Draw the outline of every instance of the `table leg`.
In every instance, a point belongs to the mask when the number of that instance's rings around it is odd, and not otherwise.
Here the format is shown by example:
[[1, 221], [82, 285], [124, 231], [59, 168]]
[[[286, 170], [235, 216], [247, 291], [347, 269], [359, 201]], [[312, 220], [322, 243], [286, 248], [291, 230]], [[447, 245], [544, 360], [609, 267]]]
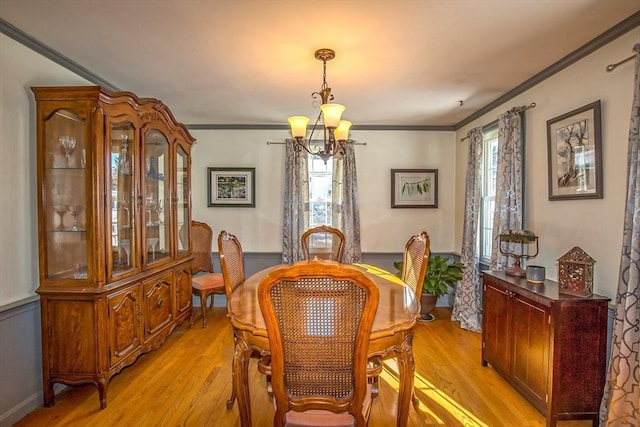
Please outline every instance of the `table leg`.
[[411, 330], [406, 332], [401, 345], [401, 350], [397, 356], [399, 375], [398, 406], [396, 423], [397, 427], [402, 427], [407, 426], [409, 412], [414, 391], [414, 383], [415, 363], [412, 351], [412, 345], [413, 331]]
[[241, 427], [251, 427], [251, 415], [250, 398], [248, 382], [248, 369], [250, 357], [252, 351], [242, 337], [238, 336], [236, 339], [236, 343], [233, 361], [233, 386], [237, 394], [237, 401], [240, 418], [240, 423]]

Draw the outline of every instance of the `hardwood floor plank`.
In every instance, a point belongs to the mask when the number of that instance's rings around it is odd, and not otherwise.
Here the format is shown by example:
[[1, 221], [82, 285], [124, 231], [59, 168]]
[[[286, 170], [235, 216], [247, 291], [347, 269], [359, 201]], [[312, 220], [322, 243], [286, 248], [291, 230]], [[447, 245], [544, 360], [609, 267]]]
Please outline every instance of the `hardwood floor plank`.
[[[100, 411], [97, 390], [92, 386], [71, 387], [58, 394], [55, 406], [36, 410], [18, 422], [15, 426], [116, 426], [139, 427], [174, 426], [198, 427], [203, 426], [240, 427], [237, 406], [227, 411], [226, 402], [231, 392], [231, 361], [233, 354], [233, 334], [224, 308], [208, 309], [208, 328], [202, 329], [198, 318], [191, 330], [186, 322], [178, 327], [159, 350], [142, 356], [136, 363], [113, 378], [109, 387], [107, 408]], [[416, 368], [415, 387], [420, 406], [410, 409], [408, 427], [458, 426], [483, 427], [544, 427], [544, 417], [513, 389], [490, 367], [481, 367], [481, 335], [460, 329], [458, 323], [450, 321], [450, 309], [437, 308], [435, 322], [417, 324], [413, 345]], [[380, 394], [373, 402], [369, 427], [387, 427], [395, 425], [398, 380], [396, 363], [392, 360], [387, 362], [380, 380]], [[272, 403], [266, 391], [265, 378], [257, 371], [256, 361], [252, 359], [249, 368], [253, 427], [271, 427], [273, 414]], [[586, 421], [558, 422], [558, 427], [580, 427], [591, 425]]]

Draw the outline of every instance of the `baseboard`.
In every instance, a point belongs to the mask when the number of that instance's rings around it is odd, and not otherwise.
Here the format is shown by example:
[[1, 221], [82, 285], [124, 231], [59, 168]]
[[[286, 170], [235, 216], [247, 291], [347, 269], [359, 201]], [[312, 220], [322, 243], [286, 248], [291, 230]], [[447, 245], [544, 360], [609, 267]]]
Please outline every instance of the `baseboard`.
[[34, 393], [4, 413], [0, 415], [0, 427], [9, 427], [16, 423], [33, 411], [42, 406], [43, 398], [43, 394], [41, 391]]

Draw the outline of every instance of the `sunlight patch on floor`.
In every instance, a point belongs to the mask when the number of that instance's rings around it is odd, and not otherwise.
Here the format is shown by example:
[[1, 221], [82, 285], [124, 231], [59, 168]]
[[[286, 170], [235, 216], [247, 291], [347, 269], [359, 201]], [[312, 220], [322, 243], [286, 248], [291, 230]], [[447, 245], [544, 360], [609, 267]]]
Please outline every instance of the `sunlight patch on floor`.
[[[423, 395], [449, 413], [463, 425], [470, 427], [490, 427], [480, 420], [449, 396], [437, 388], [431, 383], [419, 374], [415, 374], [414, 379], [414, 384], [419, 402], [418, 411], [425, 413], [436, 423], [444, 425], [444, 421], [426, 404], [423, 401]], [[399, 387], [399, 377], [397, 365], [395, 358], [384, 362], [384, 368], [380, 378], [389, 384], [394, 390], [398, 391]]]

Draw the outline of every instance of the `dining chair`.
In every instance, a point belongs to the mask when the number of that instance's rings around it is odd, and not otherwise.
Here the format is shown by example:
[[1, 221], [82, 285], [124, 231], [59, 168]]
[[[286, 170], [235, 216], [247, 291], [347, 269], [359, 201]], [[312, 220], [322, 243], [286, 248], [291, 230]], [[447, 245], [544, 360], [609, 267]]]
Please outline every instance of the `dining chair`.
[[274, 426], [292, 425], [299, 426], [366, 426], [371, 407], [371, 388], [367, 380], [367, 355], [371, 331], [378, 304], [378, 289], [373, 281], [355, 267], [313, 260], [276, 268], [261, 280], [258, 290], [258, 299], [265, 322], [271, 355], [262, 359], [260, 364], [269, 363], [272, 375], [272, 386], [275, 405]]
[[[212, 259], [213, 231], [209, 225], [205, 223], [197, 221], [191, 221], [192, 247], [193, 259], [191, 268], [192, 278], [192, 293], [199, 296], [202, 315], [203, 328], [207, 328], [207, 321], [206, 310], [207, 300], [211, 295], [211, 307], [213, 307], [216, 294], [225, 295], [225, 289], [223, 275], [214, 271]], [[180, 239], [184, 242], [188, 241], [183, 234], [189, 231], [185, 227], [181, 227], [179, 234]], [[190, 325], [193, 326], [193, 315], [190, 321]]]
[[419, 234], [411, 237], [407, 242], [404, 249], [401, 276], [401, 280], [414, 291], [417, 300], [419, 301], [422, 295], [424, 279], [427, 271], [430, 253], [430, 239], [428, 234], [424, 230]]
[[[243, 250], [240, 242], [236, 236], [223, 229], [218, 236], [218, 249], [226, 296], [228, 305], [231, 300], [235, 289], [242, 285], [245, 280]], [[226, 404], [227, 409], [231, 409], [236, 399], [236, 387], [232, 385], [231, 395]], [[271, 387], [270, 383], [271, 377], [267, 368], [261, 370], [266, 375], [267, 389], [270, 394]], [[260, 359], [264, 355], [254, 350], [251, 354], [252, 358]], [[234, 344], [237, 339], [237, 335], [234, 328]]]
[[345, 244], [345, 236], [339, 229], [325, 225], [323, 225], [306, 230], [301, 237], [301, 241], [304, 258], [308, 260], [317, 259], [333, 260], [341, 263], [343, 256]]
[[234, 290], [243, 283], [245, 279], [243, 250], [240, 242], [235, 235], [229, 233], [223, 229], [218, 236], [218, 248], [223, 279], [224, 287], [228, 304], [231, 299]]
[[[420, 301], [423, 290], [423, 284], [428, 266], [430, 251], [430, 237], [424, 230], [420, 234], [411, 236], [405, 245], [403, 256], [401, 275], [401, 280], [412, 290], [415, 295], [417, 300]], [[377, 371], [369, 374], [369, 380], [372, 384], [373, 396], [377, 397], [379, 389], [379, 376]], [[382, 358], [377, 356], [369, 360], [370, 365], [375, 367], [379, 371], [382, 364]], [[416, 403], [415, 394], [414, 395], [414, 404]]]

